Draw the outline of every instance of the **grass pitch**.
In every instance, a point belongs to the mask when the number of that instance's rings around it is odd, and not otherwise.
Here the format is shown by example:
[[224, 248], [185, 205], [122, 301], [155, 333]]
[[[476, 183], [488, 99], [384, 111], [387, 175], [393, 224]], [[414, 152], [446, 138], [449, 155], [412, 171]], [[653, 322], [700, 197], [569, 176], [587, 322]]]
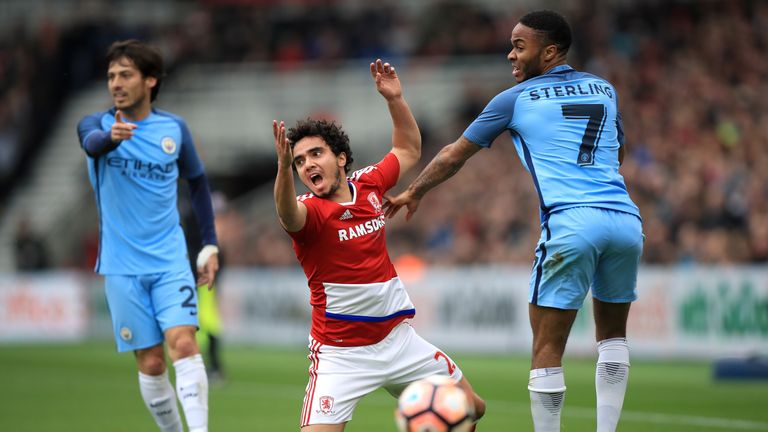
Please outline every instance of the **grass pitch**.
[[[139, 395], [133, 355], [117, 354], [110, 342], [70, 345], [0, 345], [0, 432], [129, 432], [157, 430]], [[623, 432], [768, 431], [768, 382], [721, 382], [712, 380], [709, 363], [647, 361], [633, 360], [628, 393], [619, 429]], [[305, 350], [275, 349], [260, 347], [226, 347], [223, 357], [228, 372], [225, 384], [212, 386], [210, 392], [210, 430], [214, 432], [245, 431], [297, 431], [308, 366]], [[477, 430], [499, 432], [531, 431], [527, 382], [529, 362], [526, 357], [461, 355], [453, 354], [454, 358], [488, 404], [488, 411]], [[567, 389], [562, 432], [595, 431], [594, 398], [594, 360], [565, 359]], [[385, 391], [378, 391], [363, 399], [346, 430], [352, 432], [395, 432], [393, 417], [395, 402]]]

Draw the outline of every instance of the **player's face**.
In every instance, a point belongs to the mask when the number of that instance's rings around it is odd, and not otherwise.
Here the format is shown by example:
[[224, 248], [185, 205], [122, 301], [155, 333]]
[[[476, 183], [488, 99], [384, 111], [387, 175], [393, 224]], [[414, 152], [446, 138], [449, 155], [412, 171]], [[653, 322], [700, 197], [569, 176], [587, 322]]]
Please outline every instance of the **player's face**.
[[158, 81], [153, 77], [143, 77], [141, 73], [130, 59], [123, 57], [109, 64], [108, 73], [108, 88], [112, 96], [115, 107], [120, 110], [129, 111], [133, 110], [144, 104], [149, 104], [151, 91]]
[[518, 83], [542, 74], [543, 72], [543, 58], [545, 45], [535, 30], [522, 24], [518, 23], [512, 31], [511, 38], [512, 48], [507, 57], [513, 66], [512, 75]]
[[344, 169], [346, 162], [346, 154], [335, 155], [329, 146], [321, 137], [311, 136], [300, 139], [293, 147], [293, 156], [294, 166], [303, 184], [315, 195], [322, 198], [330, 198], [337, 192], [345, 180]]

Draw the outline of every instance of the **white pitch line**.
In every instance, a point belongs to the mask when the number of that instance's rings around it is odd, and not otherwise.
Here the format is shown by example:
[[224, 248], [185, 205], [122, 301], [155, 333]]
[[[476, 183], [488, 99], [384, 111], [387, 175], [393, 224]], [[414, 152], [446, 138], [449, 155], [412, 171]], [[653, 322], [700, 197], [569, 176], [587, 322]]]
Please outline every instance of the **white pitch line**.
[[[694, 426], [713, 429], [756, 431], [768, 431], [768, 423], [756, 421], [713, 417], [682, 415], [622, 410], [621, 421], [666, 425]], [[257, 394], [272, 398], [279, 397], [286, 399], [302, 399], [304, 392], [304, 387], [300, 386], [239, 381], [226, 383], [225, 388], [216, 391], [253, 395]], [[595, 418], [595, 408], [575, 407], [566, 405], [562, 412], [563, 417], [584, 418]], [[501, 406], [515, 411], [528, 412], [530, 405], [508, 401], [492, 400], [486, 400], [487, 405], [497, 407]], [[365, 401], [379, 405], [394, 406], [394, 399], [388, 395], [380, 394], [366, 396]]]

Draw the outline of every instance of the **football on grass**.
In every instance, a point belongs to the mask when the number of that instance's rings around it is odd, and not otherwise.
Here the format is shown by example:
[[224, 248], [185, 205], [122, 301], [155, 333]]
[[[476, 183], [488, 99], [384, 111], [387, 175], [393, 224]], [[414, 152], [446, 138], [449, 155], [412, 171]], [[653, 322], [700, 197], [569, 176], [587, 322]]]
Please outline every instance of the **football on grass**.
[[472, 405], [462, 388], [453, 380], [447, 377], [435, 376], [414, 382], [407, 386], [398, 399], [398, 405], [395, 412], [395, 419], [400, 432], [467, 432], [471, 430], [474, 414]]

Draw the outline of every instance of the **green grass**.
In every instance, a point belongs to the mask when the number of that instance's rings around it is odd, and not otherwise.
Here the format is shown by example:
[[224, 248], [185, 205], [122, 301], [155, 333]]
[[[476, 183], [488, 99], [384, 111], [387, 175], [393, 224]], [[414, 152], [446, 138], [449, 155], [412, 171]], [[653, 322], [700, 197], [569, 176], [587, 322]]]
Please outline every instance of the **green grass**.
[[[0, 432], [50, 432], [68, 431], [89, 432], [156, 431], [155, 427], [139, 396], [133, 355], [115, 353], [111, 343], [94, 343], [79, 345], [0, 345]], [[713, 382], [709, 364], [633, 360], [629, 389], [619, 430], [623, 432], [687, 431], [768, 431], [768, 382]], [[227, 384], [212, 387], [210, 393], [210, 430], [214, 432], [241, 431], [296, 431], [307, 375], [306, 351], [257, 347], [229, 347], [223, 352], [228, 374]], [[482, 431], [531, 431], [527, 385], [528, 359], [524, 357], [453, 355], [475, 387], [488, 403], [488, 412], [478, 429]], [[570, 360], [564, 364], [568, 389], [563, 417], [563, 432], [594, 431], [594, 363], [590, 360]], [[387, 393], [379, 391], [363, 399], [347, 429], [352, 432], [395, 431], [392, 415], [395, 403]]]

